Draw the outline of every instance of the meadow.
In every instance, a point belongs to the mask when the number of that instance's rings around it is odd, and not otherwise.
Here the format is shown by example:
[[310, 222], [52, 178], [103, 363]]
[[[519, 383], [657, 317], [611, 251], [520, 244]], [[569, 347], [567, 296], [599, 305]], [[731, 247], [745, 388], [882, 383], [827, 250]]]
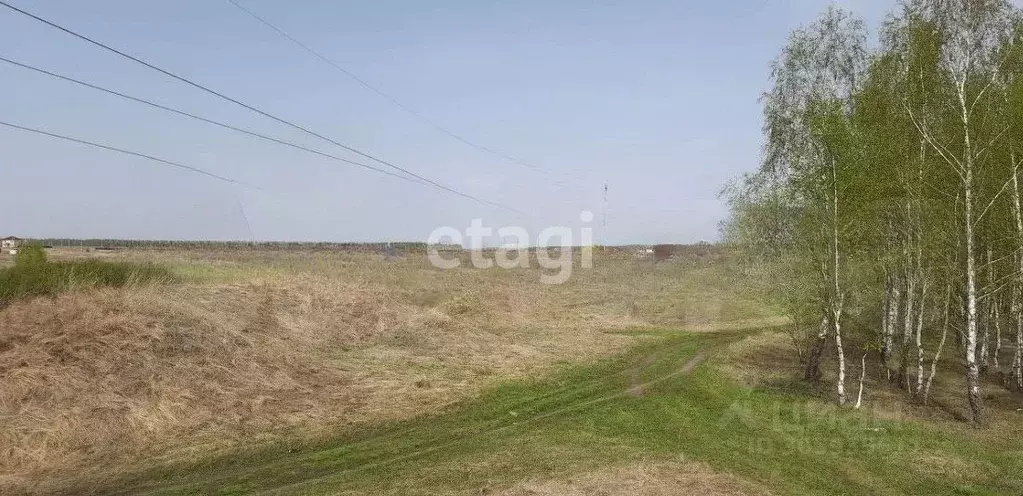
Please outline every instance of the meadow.
[[[994, 428], [973, 429], [956, 417], [959, 385], [951, 378], [936, 385], [935, 406], [912, 405], [887, 385], [867, 380], [864, 409], [835, 407], [825, 386], [816, 389], [799, 382], [800, 365], [784, 331], [790, 324], [764, 297], [772, 286], [737, 270], [726, 252], [714, 248], [660, 263], [628, 250], [597, 252], [593, 270], [577, 269], [565, 285], [539, 284], [539, 268], [438, 270], [420, 256], [301, 250], [127, 250], [98, 254], [66, 250], [50, 259], [151, 268], [167, 275], [121, 283], [83, 285], [16, 299], [0, 312], [0, 492], [7, 494], [569, 494], [967, 494], [1023, 494], [1023, 401], [1007, 393], [992, 399]], [[941, 366], [956, 367], [955, 356]]]

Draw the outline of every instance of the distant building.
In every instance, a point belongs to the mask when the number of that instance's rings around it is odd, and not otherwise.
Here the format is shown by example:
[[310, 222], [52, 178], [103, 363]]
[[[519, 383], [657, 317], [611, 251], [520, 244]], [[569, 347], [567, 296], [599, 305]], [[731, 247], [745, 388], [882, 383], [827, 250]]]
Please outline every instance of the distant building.
[[12, 255], [17, 253], [17, 248], [22, 244], [24, 240], [13, 236], [9, 236], [0, 240], [0, 251], [7, 253]]
[[639, 247], [634, 249], [635, 256], [638, 258], [649, 258], [653, 256], [654, 252], [653, 248], [647, 247]]

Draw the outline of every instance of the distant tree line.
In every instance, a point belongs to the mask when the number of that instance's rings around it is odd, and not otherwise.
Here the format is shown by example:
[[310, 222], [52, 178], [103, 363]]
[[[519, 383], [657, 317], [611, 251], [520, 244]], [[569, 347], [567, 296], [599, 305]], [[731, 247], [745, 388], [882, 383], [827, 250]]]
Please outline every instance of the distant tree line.
[[875, 353], [884, 365], [880, 373], [917, 401], [927, 403], [933, 379], [940, 371], [940, 356], [954, 354], [961, 360], [972, 422], [984, 422], [983, 377], [988, 376], [1017, 391], [1023, 389], [1023, 220], [1019, 174], [1023, 158], [1023, 15], [1005, 0], [905, 0], [884, 22], [877, 49], [869, 49], [863, 21], [834, 7], [812, 25], [795, 31], [772, 67], [772, 87], [763, 97], [766, 145], [760, 169], [734, 182], [726, 191], [732, 215], [724, 227], [725, 239], [739, 248], [750, 263], [770, 262], [783, 304], [791, 318], [807, 381], [820, 381], [823, 352], [833, 348], [837, 364], [835, 390], [838, 403], [860, 405], [867, 354]]

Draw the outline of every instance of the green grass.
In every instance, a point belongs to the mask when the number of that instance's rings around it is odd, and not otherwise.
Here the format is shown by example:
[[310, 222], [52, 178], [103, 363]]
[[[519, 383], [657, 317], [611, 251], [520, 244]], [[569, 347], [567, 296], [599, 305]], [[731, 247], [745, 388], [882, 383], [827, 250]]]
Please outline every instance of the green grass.
[[169, 271], [156, 265], [125, 262], [112, 262], [96, 260], [20, 263], [0, 270], [0, 308], [20, 299], [57, 294], [67, 291], [107, 286], [119, 287], [135, 284], [170, 281], [175, 278]]
[[[780, 494], [1023, 494], [1023, 460], [1020, 439], [1000, 438], [967, 429], [951, 429], [922, 421], [883, 421], [864, 411], [839, 410], [809, 396], [743, 389], [713, 366], [713, 352], [747, 332], [696, 334], [664, 332], [650, 334], [641, 345], [627, 354], [588, 365], [572, 366], [543, 379], [509, 382], [441, 414], [358, 429], [317, 445], [288, 444], [256, 448], [192, 467], [163, 467], [94, 488], [102, 492], [157, 494], [246, 494], [262, 491], [290, 494], [384, 493], [393, 494], [479, 493], [484, 488], [500, 488], [521, 480], [563, 476], [616, 463], [678, 459], [679, 454], [739, 476]], [[711, 358], [688, 374], [678, 371], [696, 356]], [[627, 393], [637, 383], [645, 383], [641, 394]], [[928, 456], [944, 465], [916, 463]]]

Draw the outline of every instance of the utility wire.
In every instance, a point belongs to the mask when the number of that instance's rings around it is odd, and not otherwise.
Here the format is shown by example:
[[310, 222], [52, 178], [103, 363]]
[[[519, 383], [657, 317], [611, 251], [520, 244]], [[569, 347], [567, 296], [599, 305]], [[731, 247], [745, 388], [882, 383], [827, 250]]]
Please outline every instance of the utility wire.
[[0, 56], [0, 61], [58, 79], [69, 82], [112, 95], [196, 120], [214, 125], [278, 144], [287, 146], [314, 154], [361, 167], [417, 184], [427, 184], [411, 177], [395, 173], [366, 164], [333, 155], [297, 144], [224, 123], [147, 100], [129, 95], [47, 70]]
[[141, 153], [68, 136], [62, 135], [39, 129], [27, 127], [3, 121], [0, 121], [0, 125], [29, 132], [73, 142], [146, 159], [207, 176], [218, 180], [251, 188], [253, 189], [262, 190], [262, 188], [197, 168], [176, 162]]
[[[227, 0], [233, 5], [246, 14], [312, 55], [339, 71], [365, 88], [375, 93], [400, 109], [439, 131], [460, 142], [473, 148], [492, 155], [504, 160], [537, 172], [550, 175], [550, 171], [534, 166], [485, 146], [471, 141], [439, 124], [435, 121], [409, 107], [371, 84], [353, 72], [345, 68], [311, 47], [292, 36], [285, 31], [235, 0]], [[554, 179], [554, 184], [560, 188], [568, 188], [568, 184], [560, 179]]]
[[375, 93], [407, 113], [421, 120], [437, 130], [462, 143], [476, 149], [537, 172], [546, 173], [547, 171], [531, 165], [487, 147], [473, 142], [442, 126], [431, 119], [412, 109], [369, 83], [351, 71], [341, 66], [312, 48], [292, 36], [256, 13], [245, 7], [235, 0], [227, 0], [233, 5], [256, 20], [317, 58], [338, 70], [367, 89]]
[[84, 41], [154, 70], [174, 79], [189, 85], [280, 123], [333, 144], [346, 150], [402, 172], [443, 190], [474, 201], [481, 204], [504, 209], [523, 215], [530, 215], [511, 207], [495, 202], [482, 199], [436, 182], [406, 169], [391, 163], [304, 127], [228, 96], [134, 56], [107, 45], [12, 5], [4, 0], [0, 0], [0, 5]]

